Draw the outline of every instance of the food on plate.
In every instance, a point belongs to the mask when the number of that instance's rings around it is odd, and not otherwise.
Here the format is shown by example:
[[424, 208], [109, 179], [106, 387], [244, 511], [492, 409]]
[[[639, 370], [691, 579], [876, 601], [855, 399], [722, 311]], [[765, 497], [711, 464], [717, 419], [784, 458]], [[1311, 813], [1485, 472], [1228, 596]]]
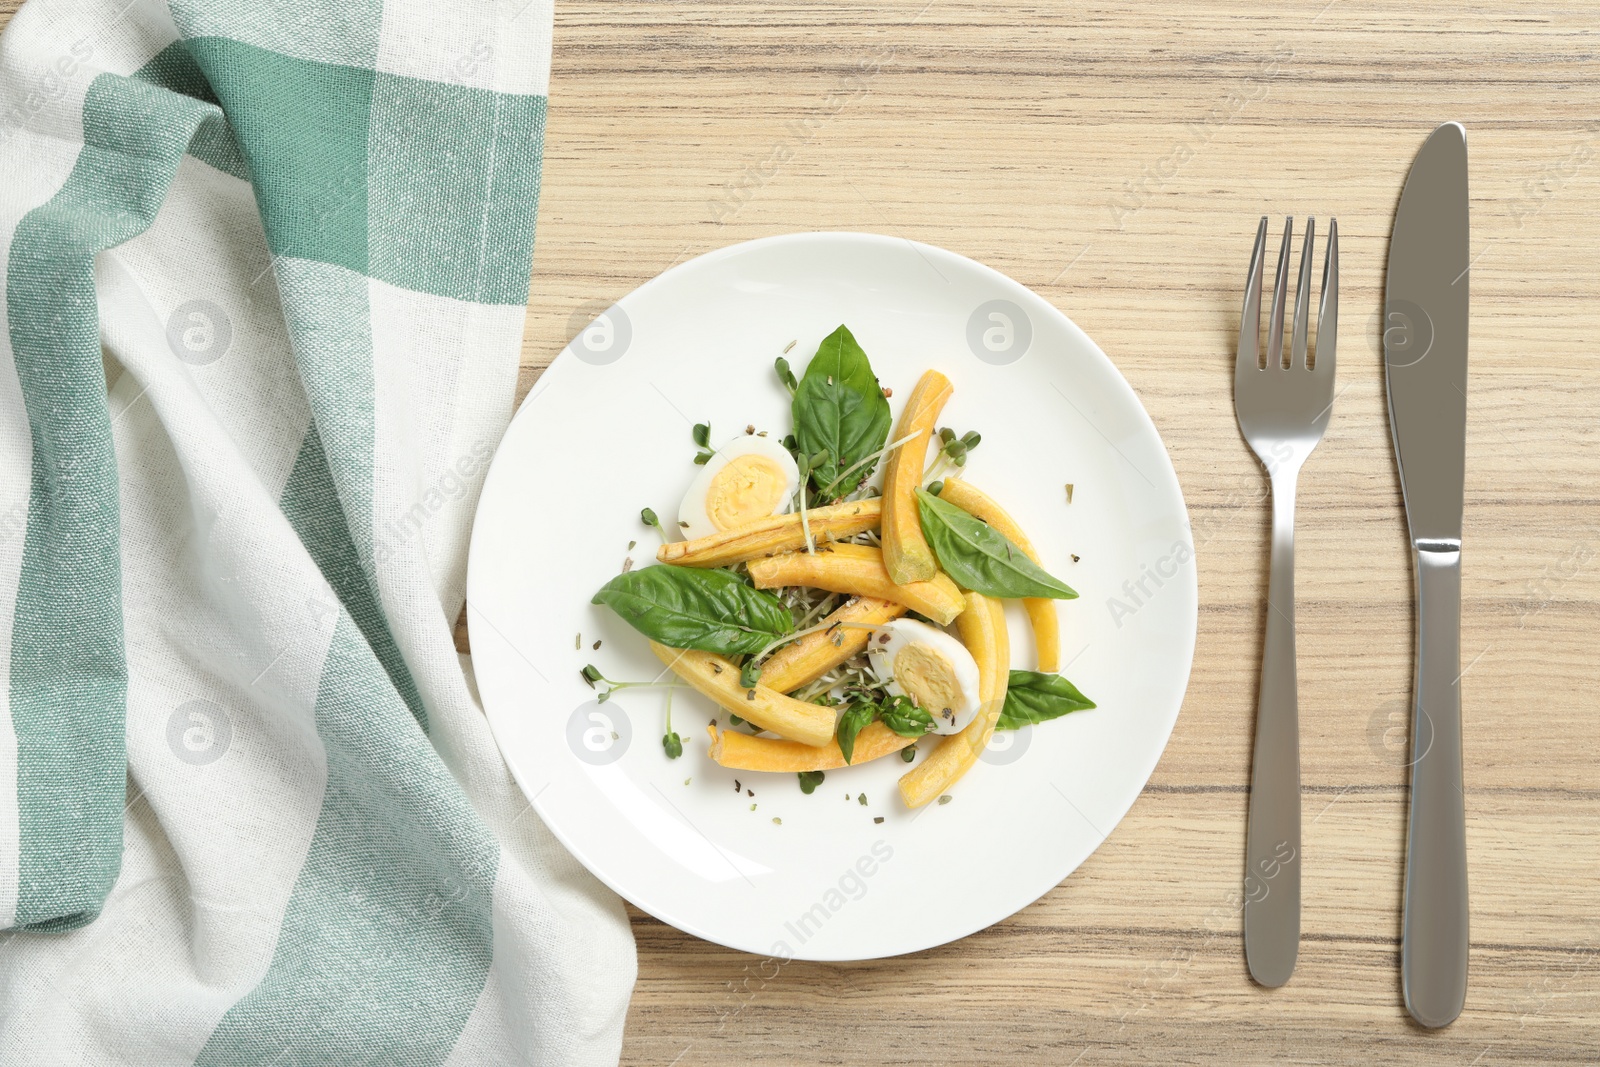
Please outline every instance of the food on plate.
[[[707, 727], [712, 740], [709, 754], [716, 763], [729, 769], [778, 772], [809, 772], [833, 770], [850, 764], [836, 739], [825, 746], [815, 747], [781, 739], [747, 734], [736, 729], [720, 729], [714, 725]], [[915, 743], [917, 737], [898, 734], [881, 722], [872, 722], [854, 738], [854, 761], [864, 763], [902, 750]]]
[[732, 531], [785, 512], [799, 487], [799, 471], [794, 457], [778, 442], [766, 437], [740, 434], [710, 454], [684, 496], [679, 511], [679, 525], [686, 538], [694, 539]]
[[837, 544], [817, 547], [814, 552], [794, 552], [751, 561], [747, 568], [757, 590], [803, 586], [851, 596], [865, 596], [892, 601], [932, 618], [943, 626], [949, 624], [964, 607], [964, 600], [959, 589], [947, 576], [936, 571], [925, 581], [896, 584], [889, 578], [880, 549], [869, 545]]
[[729, 660], [709, 652], [672, 649], [652, 640], [651, 649], [664, 664], [692, 687], [721, 706], [757, 726], [810, 746], [826, 745], [833, 740], [835, 724], [831, 709], [822, 705], [800, 701], [758, 683], [752, 686], [741, 685], [740, 668]]
[[909, 439], [895, 454], [886, 466], [883, 491], [885, 504], [882, 526], [884, 562], [892, 580], [901, 583], [930, 580], [937, 571], [937, 563], [922, 530], [914, 493], [923, 483], [927, 445], [931, 442], [936, 420], [954, 389], [944, 374], [930, 370], [925, 372], [910, 396], [897, 428], [896, 438]]
[[988, 744], [1002, 710], [1009, 680], [1009, 644], [1003, 608], [999, 601], [974, 592], [968, 594], [968, 606], [956, 623], [962, 639], [976, 662], [980, 679], [980, 710], [962, 731], [942, 738], [936, 748], [918, 765], [901, 777], [899, 787], [902, 798], [908, 808], [918, 808], [944, 793], [971, 768]]
[[905, 696], [933, 716], [932, 733], [951, 734], [961, 731], [978, 714], [980, 702], [980, 674], [976, 659], [962, 642], [941, 629], [913, 619], [899, 619], [884, 625], [869, 641], [868, 661], [890, 695]]
[[[1011, 516], [990, 497], [963, 479], [950, 478], [943, 481], [938, 497], [953, 504], [994, 528], [1007, 538], [1035, 564], [1040, 564], [1040, 559], [1030, 540]], [[1052, 598], [1029, 597], [1022, 600], [1034, 635], [1038, 670], [1045, 673], [1053, 673], [1059, 670], [1060, 646], [1059, 617]]]
[[897, 618], [907, 610], [906, 605], [868, 596], [854, 596], [820, 620], [824, 627], [781, 647], [764, 662], [761, 677], [766, 685], [783, 692], [790, 692], [815, 681], [828, 671], [863, 651], [874, 635], [874, 630], [832, 625], [849, 622], [878, 626]]
[[[708, 728], [710, 759], [729, 770], [798, 774], [801, 792], [811, 794], [827, 772], [899, 754], [911, 767], [900, 777], [900, 795], [909, 809], [940, 799], [970, 770], [996, 730], [1022, 729], [1096, 706], [1058, 672], [1061, 640], [1055, 600], [1076, 598], [1077, 592], [1046, 570], [1040, 554], [1012, 515], [966, 479], [966, 463], [982, 436], [937, 425], [955, 386], [936, 369], [923, 373], [895, 423], [885, 389], [855, 337], [842, 325], [823, 340], [799, 380], [782, 357], [775, 362], [779, 381], [791, 396], [792, 432], [780, 438], [754, 426], [713, 450], [709, 421], [693, 426], [696, 471], [682, 500], [677, 523], [664, 528], [648, 506], [640, 519], [664, 538], [652, 566], [626, 566], [592, 598], [639, 630], [666, 669], [654, 679], [615, 683], [587, 664], [582, 677], [605, 701], [618, 688], [665, 687], [668, 719], [662, 747], [669, 759], [681, 757], [686, 743], [670, 726], [672, 693], [687, 686], [720, 709]], [[1021, 601], [1032, 632], [1037, 670], [1011, 670], [1004, 600]], [[939, 735], [919, 758], [918, 739]]]
[[806, 548], [806, 527], [816, 545], [846, 539], [879, 528], [882, 500], [867, 498], [810, 510], [804, 527], [799, 514], [793, 512], [755, 521], [745, 526], [691, 540], [663, 543], [657, 551], [658, 562], [705, 568], [722, 567], [784, 552], [793, 552]]

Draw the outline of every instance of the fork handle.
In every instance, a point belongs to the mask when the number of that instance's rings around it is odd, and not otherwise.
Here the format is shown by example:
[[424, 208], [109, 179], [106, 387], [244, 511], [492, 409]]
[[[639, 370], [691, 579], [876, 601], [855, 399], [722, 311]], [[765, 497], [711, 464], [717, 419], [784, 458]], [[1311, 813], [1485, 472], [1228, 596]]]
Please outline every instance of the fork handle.
[[1296, 655], [1295, 641], [1293, 520], [1298, 468], [1283, 463], [1272, 474], [1273, 525], [1268, 604], [1254, 742], [1247, 840], [1247, 866], [1244, 884], [1244, 928], [1246, 959], [1253, 978], [1263, 986], [1276, 987], [1288, 982], [1297, 960], [1300, 925], [1301, 814]]
[[1402, 950], [1402, 975], [1405, 1001], [1410, 1014], [1425, 1027], [1441, 1027], [1453, 1021], [1463, 1008], [1467, 987], [1468, 911], [1460, 694], [1460, 544], [1448, 542], [1419, 543], [1417, 553], [1417, 658], [1412, 727], [1412, 758]]

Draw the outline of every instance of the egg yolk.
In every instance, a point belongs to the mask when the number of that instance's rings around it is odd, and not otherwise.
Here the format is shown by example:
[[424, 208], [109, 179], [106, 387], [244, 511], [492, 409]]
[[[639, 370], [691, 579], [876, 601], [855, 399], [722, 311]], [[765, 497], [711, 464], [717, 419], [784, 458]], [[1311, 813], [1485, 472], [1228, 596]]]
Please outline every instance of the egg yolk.
[[900, 648], [895, 655], [893, 672], [896, 682], [916, 704], [936, 717], [944, 717], [945, 710], [955, 708], [960, 700], [961, 689], [952, 664], [940, 653], [928, 644], [910, 643]]
[[746, 454], [735, 457], [713, 476], [706, 491], [705, 510], [708, 517], [718, 530], [726, 531], [775, 514], [782, 503], [787, 490], [787, 480], [783, 469], [770, 458], [757, 454]]

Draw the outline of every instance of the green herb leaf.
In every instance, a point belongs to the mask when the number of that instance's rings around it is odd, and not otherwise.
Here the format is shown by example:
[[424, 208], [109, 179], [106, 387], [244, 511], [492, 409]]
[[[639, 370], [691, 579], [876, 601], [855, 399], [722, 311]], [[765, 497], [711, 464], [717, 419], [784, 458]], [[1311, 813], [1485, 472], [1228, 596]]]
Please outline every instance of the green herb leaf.
[[[891, 410], [865, 354], [848, 329], [842, 325], [822, 342], [806, 370], [791, 403], [798, 450], [808, 456], [826, 452], [823, 463], [812, 465], [813, 484], [819, 489], [830, 486], [843, 470], [884, 447], [891, 427]], [[834, 488], [834, 496], [844, 496], [869, 477], [875, 464], [864, 464], [848, 483]]]
[[942, 569], [961, 587], [987, 596], [999, 598], [1021, 598], [1026, 597], [1068, 599], [1077, 598], [1076, 592], [1035, 564], [1000, 532], [958, 507], [919, 489], [917, 495], [922, 530], [935, 553]]
[[901, 750], [901, 757], [904, 762], [909, 763], [915, 759], [917, 749], [915, 745], [909, 745]]
[[727, 655], [749, 654], [762, 650], [768, 643], [793, 631], [794, 623], [790, 610], [771, 594], [753, 589], [729, 571], [656, 564], [617, 575], [594, 596], [592, 603], [608, 606], [641, 633], [672, 648], [701, 650]]
[[682, 754], [683, 748], [681, 737], [675, 732], [669, 732], [663, 736], [663, 747], [668, 758], [673, 759], [679, 758]]
[[659, 528], [660, 524], [656, 513], [650, 508], [646, 507], [641, 510], [641, 520], [646, 526]]
[[709, 450], [702, 450], [695, 455], [694, 460], [695, 465], [704, 465], [716, 454]]
[[803, 794], [810, 795], [824, 780], [826, 772], [819, 771], [806, 771], [798, 772], [799, 785]]
[[919, 707], [907, 697], [897, 695], [889, 698], [879, 710], [879, 717], [882, 722], [898, 735], [906, 737], [920, 737], [933, 729], [934, 722], [930, 713]]
[[1083, 695], [1071, 682], [1059, 675], [1012, 669], [1009, 675], [1007, 694], [996, 728], [1002, 730], [1010, 730], [1060, 717], [1071, 712], [1095, 708], [1096, 704]]
[[870, 701], [857, 701], [851, 703], [841, 716], [837, 728], [836, 735], [838, 744], [846, 763], [852, 763], [854, 743], [859, 732], [872, 721], [876, 709]]
[[694, 443], [701, 448], [705, 449], [709, 448], [710, 427], [709, 423], [699, 423], [694, 425], [692, 433]]

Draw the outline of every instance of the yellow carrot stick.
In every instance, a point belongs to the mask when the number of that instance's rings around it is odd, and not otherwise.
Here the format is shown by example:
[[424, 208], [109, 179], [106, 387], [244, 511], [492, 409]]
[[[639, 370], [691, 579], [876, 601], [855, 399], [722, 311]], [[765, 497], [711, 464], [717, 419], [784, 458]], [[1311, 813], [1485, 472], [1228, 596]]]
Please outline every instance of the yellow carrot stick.
[[[714, 761], [725, 768], [754, 771], [794, 772], [836, 769], [847, 765], [836, 740], [827, 745], [815, 747], [795, 742], [751, 735], [737, 731], [707, 726], [712, 739], [710, 754]], [[861, 730], [854, 743], [851, 766], [862, 764], [900, 750], [915, 742], [916, 738], [898, 735], [880, 722], [873, 722]]]
[[760, 678], [762, 684], [783, 693], [791, 693], [815, 681], [828, 671], [865, 649], [872, 635], [870, 630], [832, 625], [843, 622], [867, 625], [881, 625], [903, 614], [907, 610], [904, 605], [877, 598], [857, 596], [851, 599], [825, 617], [818, 625], [830, 627], [807, 635], [780, 648], [763, 662]]
[[758, 590], [787, 586], [806, 586], [844, 594], [893, 601], [945, 625], [953, 621], [966, 604], [959, 589], [947, 575], [936, 571], [929, 580], [897, 584], [890, 579], [880, 549], [867, 545], [837, 544], [815, 553], [793, 552], [750, 561], [747, 569]]
[[938, 371], [928, 370], [921, 378], [909, 398], [893, 435], [894, 439], [914, 437], [891, 456], [884, 466], [882, 527], [881, 532], [885, 566], [893, 582], [901, 584], [932, 579], [938, 569], [937, 561], [922, 532], [915, 492], [920, 487], [925, 467], [927, 448], [937, 419], [954, 389], [949, 380]]
[[651, 640], [651, 649], [678, 677], [725, 709], [765, 729], [810, 746], [823, 746], [833, 741], [835, 720], [832, 709], [796, 700], [760, 683], [750, 690], [740, 684], [740, 668], [725, 658], [712, 653], [694, 650], [675, 650]]
[[[687, 541], [663, 543], [657, 551], [658, 562], [703, 568], [720, 567], [769, 555], [803, 549], [807, 544], [799, 513], [788, 513], [767, 518], [730, 530]], [[881, 520], [881, 499], [868, 498], [808, 510], [807, 518], [812, 537], [821, 545], [877, 528]]]
[[976, 718], [958, 733], [945, 736], [921, 764], [899, 779], [901, 796], [908, 807], [919, 808], [942, 794], [972, 767], [989, 742], [1005, 700], [1009, 674], [1009, 643], [1001, 601], [970, 592], [966, 595], [968, 603], [957, 624], [959, 635], [979, 666], [980, 711]]

